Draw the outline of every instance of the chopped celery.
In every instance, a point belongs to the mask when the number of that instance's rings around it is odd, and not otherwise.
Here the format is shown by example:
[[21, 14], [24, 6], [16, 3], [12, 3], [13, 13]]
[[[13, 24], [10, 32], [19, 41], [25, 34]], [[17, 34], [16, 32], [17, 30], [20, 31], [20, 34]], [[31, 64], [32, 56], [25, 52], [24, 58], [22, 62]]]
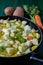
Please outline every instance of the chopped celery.
[[25, 41], [27, 40], [22, 37], [18, 40], [22, 43], [27, 42]]
[[32, 50], [36, 49], [37, 46], [32, 46], [31, 49]]
[[0, 46], [0, 51], [2, 51], [6, 49], [5, 46]]

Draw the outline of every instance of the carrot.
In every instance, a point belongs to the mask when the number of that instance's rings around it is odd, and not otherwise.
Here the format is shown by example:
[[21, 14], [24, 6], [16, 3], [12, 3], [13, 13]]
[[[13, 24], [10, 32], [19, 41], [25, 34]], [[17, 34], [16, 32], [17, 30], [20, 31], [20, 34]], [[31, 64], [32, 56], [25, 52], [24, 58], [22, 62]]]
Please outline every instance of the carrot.
[[28, 40], [32, 40], [34, 38], [32, 36], [28, 36], [27, 39]]
[[36, 15], [35, 16], [35, 21], [38, 26], [42, 29], [43, 29], [43, 24], [42, 24], [40, 16], [38, 14]]

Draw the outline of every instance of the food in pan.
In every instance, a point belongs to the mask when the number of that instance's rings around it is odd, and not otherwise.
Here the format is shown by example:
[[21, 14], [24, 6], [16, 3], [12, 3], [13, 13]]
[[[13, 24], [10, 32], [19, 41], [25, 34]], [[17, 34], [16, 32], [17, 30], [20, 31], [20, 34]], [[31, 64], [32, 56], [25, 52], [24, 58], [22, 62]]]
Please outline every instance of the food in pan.
[[39, 35], [38, 30], [35, 30], [31, 25], [30, 27], [27, 23], [27, 21], [23, 21], [15, 19], [13, 20], [8, 20], [10, 21], [1, 19], [0, 22], [0, 56], [8, 57], [12, 57], [21, 56], [24, 54], [30, 53], [32, 51], [36, 49], [39, 44], [40, 33]]

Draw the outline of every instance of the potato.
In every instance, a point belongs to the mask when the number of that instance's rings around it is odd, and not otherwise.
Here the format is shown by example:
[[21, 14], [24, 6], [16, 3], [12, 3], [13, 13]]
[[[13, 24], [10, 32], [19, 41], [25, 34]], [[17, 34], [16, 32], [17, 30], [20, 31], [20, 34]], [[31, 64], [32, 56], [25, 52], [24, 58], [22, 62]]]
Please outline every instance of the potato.
[[5, 7], [4, 13], [9, 16], [11, 16], [13, 14], [14, 10], [14, 8], [12, 7], [7, 7], [6, 9]]
[[22, 8], [21, 7], [17, 7], [13, 14], [13, 16], [20, 16], [20, 17], [24, 16], [24, 12]]

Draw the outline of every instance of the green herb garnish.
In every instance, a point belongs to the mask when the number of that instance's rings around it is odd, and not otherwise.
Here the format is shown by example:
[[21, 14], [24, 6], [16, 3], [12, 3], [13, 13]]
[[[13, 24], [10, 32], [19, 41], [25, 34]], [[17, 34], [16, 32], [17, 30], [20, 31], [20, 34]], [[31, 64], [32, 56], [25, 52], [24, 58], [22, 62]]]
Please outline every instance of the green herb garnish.
[[24, 10], [25, 10], [30, 17], [32, 22], [35, 23], [34, 15], [35, 16], [37, 14], [39, 14], [39, 10], [37, 6], [31, 5], [33, 6], [23, 5]]

